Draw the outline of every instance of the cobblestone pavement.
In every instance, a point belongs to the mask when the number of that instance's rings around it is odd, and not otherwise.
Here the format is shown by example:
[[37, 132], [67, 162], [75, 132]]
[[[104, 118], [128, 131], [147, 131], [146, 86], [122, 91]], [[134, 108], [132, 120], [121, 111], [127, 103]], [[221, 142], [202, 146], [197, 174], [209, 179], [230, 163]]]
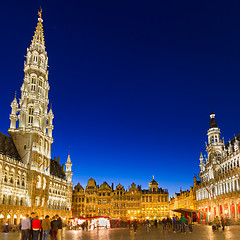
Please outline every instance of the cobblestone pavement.
[[[212, 228], [209, 226], [194, 226], [193, 231], [191, 234], [187, 232], [186, 234], [182, 233], [164, 232], [160, 229], [151, 229], [151, 231], [147, 232], [143, 228], [139, 228], [136, 233], [133, 233], [133, 230], [123, 229], [107, 229], [88, 231], [89, 232], [83, 231], [75, 231], [63, 230], [63, 240], [124, 240], [157, 240], [161, 239], [172, 240], [187, 240], [191, 239], [198, 240], [235, 240], [240, 239], [240, 226], [233, 226], [229, 227], [224, 231], [221, 230], [217, 231], [212, 231]], [[11, 232], [9, 233], [0, 233], [0, 240], [21, 240], [21, 234], [17, 232]]]

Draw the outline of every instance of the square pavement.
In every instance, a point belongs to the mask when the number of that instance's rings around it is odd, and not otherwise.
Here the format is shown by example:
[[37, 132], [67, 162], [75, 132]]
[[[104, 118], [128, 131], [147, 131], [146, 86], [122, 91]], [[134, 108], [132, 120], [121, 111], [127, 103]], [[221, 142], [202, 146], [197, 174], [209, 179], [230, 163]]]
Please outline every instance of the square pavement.
[[[199, 240], [235, 240], [240, 239], [240, 226], [238, 225], [228, 227], [224, 230], [213, 231], [211, 226], [201, 226], [197, 225], [193, 227], [193, 233], [189, 234], [188, 227], [186, 233], [174, 233], [171, 231], [167, 232], [162, 230], [161, 226], [158, 228], [153, 228], [148, 232], [142, 227], [138, 228], [135, 234], [131, 228], [131, 230], [123, 228], [121, 229], [105, 229], [89, 231], [75, 230], [69, 230], [63, 229], [62, 240], [124, 240], [159, 240], [163, 239], [172, 240], [186, 240], [190, 239]], [[7, 233], [0, 233], [0, 240], [21, 240], [21, 236], [20, 232], [11, 232]]]

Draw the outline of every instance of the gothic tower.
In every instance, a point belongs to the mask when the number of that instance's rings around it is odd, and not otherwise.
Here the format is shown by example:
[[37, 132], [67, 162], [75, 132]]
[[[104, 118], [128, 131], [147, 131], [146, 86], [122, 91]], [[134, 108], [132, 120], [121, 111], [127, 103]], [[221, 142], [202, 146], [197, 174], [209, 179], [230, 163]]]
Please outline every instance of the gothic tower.
[[26, 60], [24, 63], [24, 78], [21, 90], [21, 98], [17, 102], [16, 95], [11, 105], [12, 110], [10, 116], [10, 127], [8, 130], [9, 134], [12, 138], [17, 149], [24, 163], [28, 165], [29, 169], [48, 175], [50, 174], [49, 169], [51, 154], [51, 145], [53, 142], [52, 134], [53, 126], [53, 114], [52, 109], [48, 110], [49, 99], [48, 98], [49, 85], [48, 78], [48, 60], [47, 53], [45, 49], [45, 45], [43, 29], [43, 21], [41, 12], [39, 12], [39, 16], [37, 26], [30, 46], [27, 50]]

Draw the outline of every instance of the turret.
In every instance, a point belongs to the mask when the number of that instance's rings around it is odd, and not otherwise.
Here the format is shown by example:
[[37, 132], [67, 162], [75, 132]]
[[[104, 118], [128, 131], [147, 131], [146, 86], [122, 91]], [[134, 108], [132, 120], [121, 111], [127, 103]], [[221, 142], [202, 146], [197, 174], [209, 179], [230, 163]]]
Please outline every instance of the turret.
[[202, 171], [200, 172], [205, 171], [205, 165], [203, 161], [203, 156], [201, 151], [200, 155], [200, 159], [199, 157], [200, 162], [199, 167], [200, 165], [200, 171]]
[[208, 139], [208, 143], [206, 147], [206, 149], [208, 153], [208, 162], [211, 163], [216, 163], [217, 158], [218, 158], [223, 155], [222, 154], [224, 146], [224, 140], [220, 138], [220, 130], [217, 126], [217, 123], [215, 119], [215, 115], [216, 114], [212, 113], [210, 115], [210, 123], [209, 121], [210, 127], [208, 131], [207, 130]]
[[48, 114], [48, 123], [47, 127], [48, 131], [48, 136], [51, 137], [52, 137], [53, 123], [52, 125], [53, 121], [54, 115], [52, 111], [52, 107], [51, 107]]
[[16, 122], [18, 118], [17, 115], [18, 107], [18, 103], [16, 98], [16, 94], [15, 93], [15, 97], [11, 104], [11, 108], [10, 121], [10, 128], [9, 130], [11, 131], [15, 129], [16, 129]]
[[153, 179], [149, 184], [149, 189], [150, 191], [154, 191], [154, 192], [158, 190], [158, 184], [159, 186], [158, 182], [156, 182], [155, 178], [154, 180], [154, 176], [153, 174]]
[[70, 158], [70, 154], [69, 153], [67, 160], [65, 164], [66, 168], [65, 175], [66, 175], [66, 179], [69, 183], [70, 182], [72, 181], [72, 177], [73, 173], [71, 170], [72, 166], [72, 163]]
[[235, 137], [234, 146], [234, 150], [235, 152], [239, 150], [239, 142], [236, 136]]
[[211, 119], [209, 123], [210, 125], [210, 127], [207, 134], [208, 134], [208, 145], [215, 145], [219, 143], [220, 141], [220, 130], [217, 126], [217, 123], [215, 119], [215, 114], [213, 113], [211, 113], [210, 116]]

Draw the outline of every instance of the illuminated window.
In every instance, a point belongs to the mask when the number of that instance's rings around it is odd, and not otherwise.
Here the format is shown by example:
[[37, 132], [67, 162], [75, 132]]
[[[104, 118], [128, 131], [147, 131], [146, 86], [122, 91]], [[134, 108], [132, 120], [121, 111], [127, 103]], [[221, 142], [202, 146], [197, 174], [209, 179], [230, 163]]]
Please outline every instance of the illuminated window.
[[31, 91], [36, 91], [36, 77], [32, 77], [31, 80]]
[[33, 122], [33, 107], [30, 107], [28, 113], [28, 123], [31, 125]]

